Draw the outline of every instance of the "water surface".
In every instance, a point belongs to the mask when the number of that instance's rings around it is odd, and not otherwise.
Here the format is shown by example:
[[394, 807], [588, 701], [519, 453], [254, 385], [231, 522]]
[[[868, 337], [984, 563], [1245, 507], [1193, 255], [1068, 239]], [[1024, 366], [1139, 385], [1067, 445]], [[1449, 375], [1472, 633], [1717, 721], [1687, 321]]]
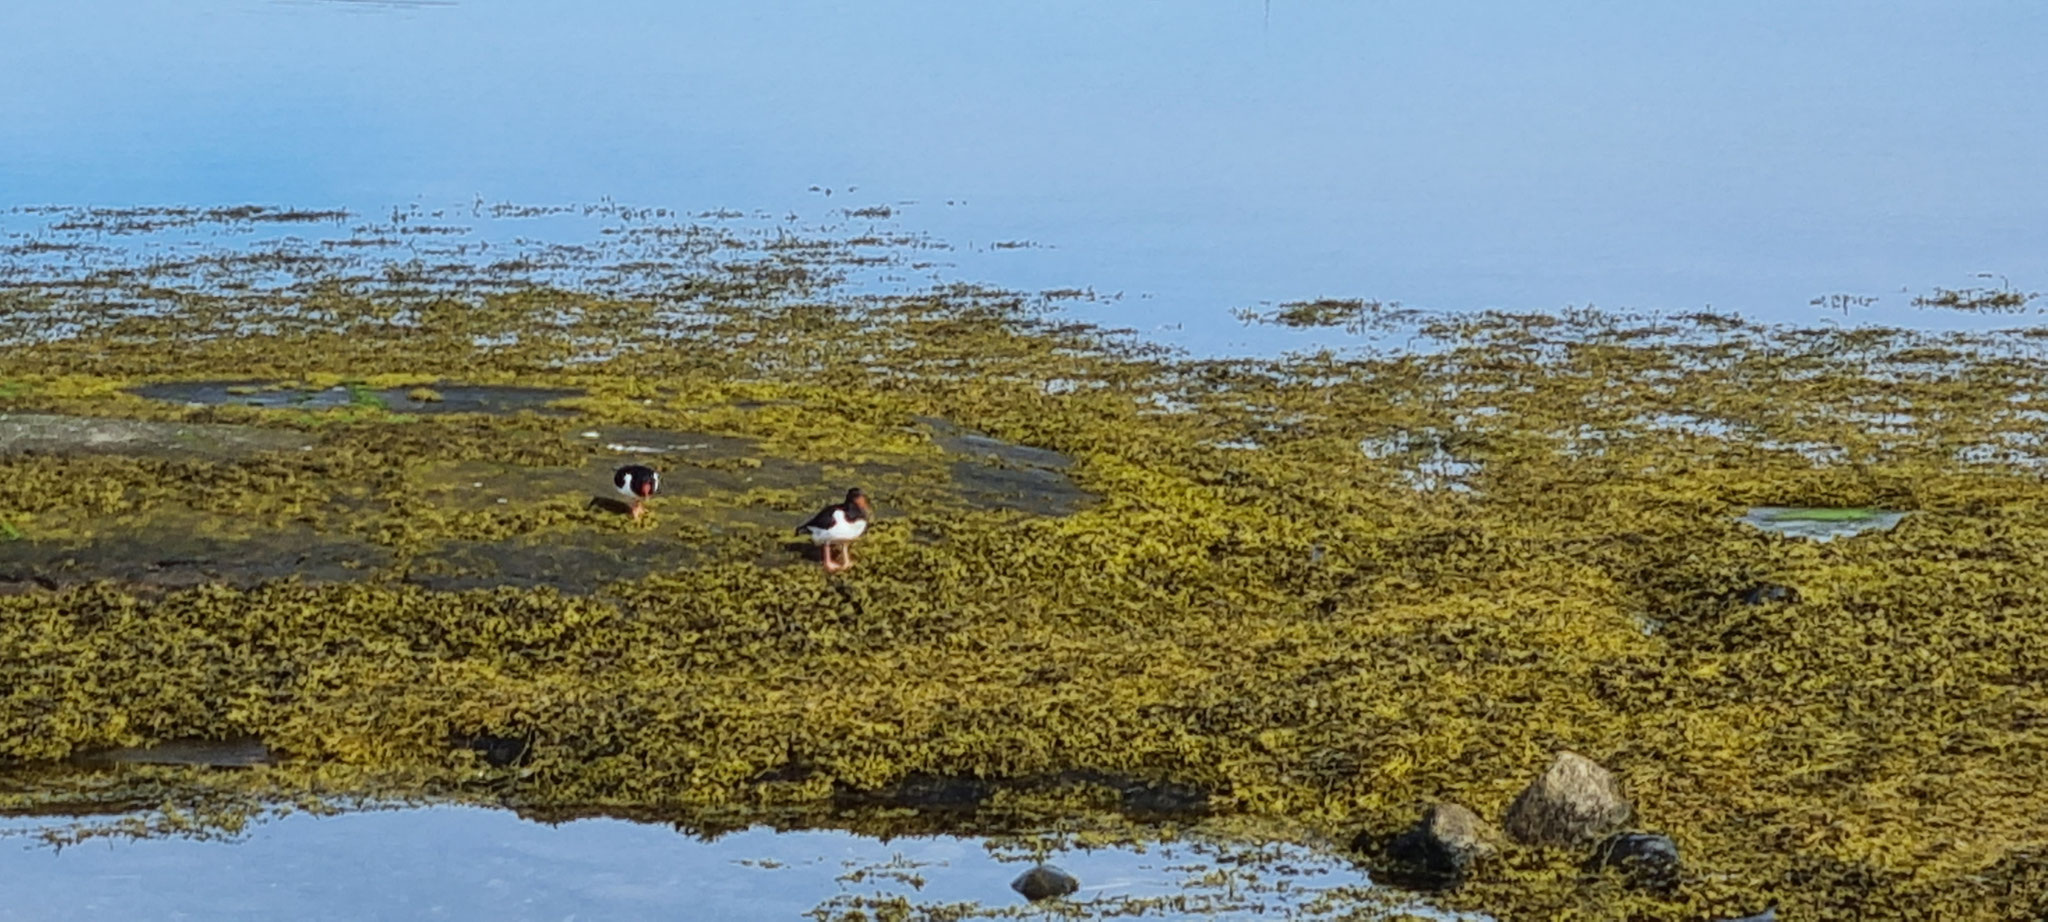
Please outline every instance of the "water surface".
[[1857, 297], [1852, 316], [1931, 322], [1907, 303], [1936, 284], [2048, 288], [2048, 189], [2035, 168], [2048, 137], [2047, 7], [2023, 1], [1699, 5], [1265, 2], [971, 6], [933, 2], [744, 4], [435, 2], [28, 0], [0, 8], [0, 33], [25, 37], [0, 62], [0, 204], [233, 204], [247, 201], [376, 210], [412, 203], [621, 201], [639, 205], [819, 214], [883, 204], [961, 249], [964, 275], [1029, 289], [1078, 285], [1125, 297], [1097, 312], [1202, 351], [1301, 345], [1319, 336], [1243, 329], [1229, 311], [1264, 301], [1338, 294], [1437, 307], [1723, 309], [1813, 323], [1841, 316], [1808, 304], [1832, 293]]
[[[99, 838], [55, 850], [26, 835], [0, 838], [0, 875], [10, 882], [0, 919], [43, 920], [130, 918], [558, 920], [581, 919], [800, 919], [815, 909], [845, 910], [901, 898], [919, 906], [953, 905], [1001, 915], [1028, 905], [1009, 883], [1041, 859], [1025, 847], [952, 836], [870, 837], [829, 830], [778, 832], [761, 827], [706, 839], [662, 825], [601, 818], [542, 825], [501, 810], [442, 806], [355, 812], [332, 816], [296, 814], [257, 824], [239, 841]], [[1079, 877], [1083, 888], [1064, 903], [1067, 918], [1328, 918], [1332, 911], [1317, 898], [1356, 892], [1369, 883], [1348, 861], [1291, 846], [1229, 847], [1185, 841], [1112, 848], [1056, 847], [1043, 859]], [[0, 820], [0, 830], [21, 833], [52, 823], [50, 818]], [[1183, 899], [1172, 909], [1155, 902], [1165, 896]]]

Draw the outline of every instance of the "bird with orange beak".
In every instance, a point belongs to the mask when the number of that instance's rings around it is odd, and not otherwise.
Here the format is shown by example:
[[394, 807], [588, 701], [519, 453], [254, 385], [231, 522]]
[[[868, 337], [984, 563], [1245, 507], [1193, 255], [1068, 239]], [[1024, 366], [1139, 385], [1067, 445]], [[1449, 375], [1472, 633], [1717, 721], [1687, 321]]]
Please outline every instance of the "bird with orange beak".
[[636, 464], [619, 467], [613, 475], [613, 482], [616, 489], [629, 499], [632, 517], [637, 521], [644, 513], [643, 503], [659, 490], [659, 473], [650, 467]]
[[[851, 568], [850, 543], [865, 533], [873, 514], [867, 498], [861, 489], [853, 488], [848, 491], [843, 502], [827, 506], [814, 515], [810, 520], [796, 528], [796, 534], [809, 534], [815, 544], [821, 547], [821, 558], [826, 573], [835, 573]], [[834, 555], [835, 547], [838, 552], [837, 561]]]

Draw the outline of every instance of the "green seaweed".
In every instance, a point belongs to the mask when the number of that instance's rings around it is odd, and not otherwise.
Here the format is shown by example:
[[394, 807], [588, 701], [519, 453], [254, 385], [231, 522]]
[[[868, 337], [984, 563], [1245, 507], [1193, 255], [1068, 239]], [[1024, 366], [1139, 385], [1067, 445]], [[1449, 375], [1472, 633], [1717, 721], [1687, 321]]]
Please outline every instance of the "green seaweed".
[[[1576, 854], [1517, 847], [1440, 902], [1512, 919], [1734, 917], [1772, 896], [1798, 919], [1994, 919], [2039, 915], [2048, 893], [2033, 857], [2048, 831], [2048, 525], [2038, 428], [2048, 330], [1947, 334], [1852, 326], [1772, 327], [1721, 314], [1638, 317], [1599, 312], [1395, 314], [1337, 301], [1270, 320], [1409, 330], [1414, 349], [1319, 350], [1270, 359], [1191, 359], [1045, 313], [1042, 299], [966, 285], [881, 296], [838, 284], [860, 255], [840, 240], [746, 239], [672, 226], [661, 237], [717, 254], [674, 269], [613, 266], [645, 287], [558, 284], [533, 274], [581, 256], [541, 250], [498, 272], [395, 263], [387, 271], [290, 253], [230, 253], [208, 271], [302, 273], [288, 288], [220, 290], [161, 269], [119, 267], [28, 291], [0, 321], [0, 378], [40, 382], [8, 409], [305, 431], [315, 450], [203, 459], [111, 454], [0, 453], [0, 500], [41, 546], [174, 526], [254, 543], [294, 531], [376, 547], [385, 557], [356, 580], [148, 587], [111, 580], [0, 596], [0, 759], [27, 763], [177, 738], [259, 738], [286, 759], [233, 777], [165, 767], [125, 771], [99, 791], [51, 780], [0, 791], [0, 807], [76, 798], [191, 804], [194, 816], [311, 792], [488, 800], [542, 813], [606, 806], [701, 823], [832, 822], [838, 800], [928, 777], [980, 779], [998, 787], [978, 816], [1025, 825], [1098, 819], [1120, 799], [1104, 786], [1046, 787], [1044, 778], [1125, 778], [1204, 791], [1208, 810], [1304, 840], [1399, 829], [1428, 801], [1452, 800], [1495, 818], [1558, 747], [1585, 753], [1618, 773], [1643, 822], [1679, 842], [1689, 871], [1670, 896], [1585, 880]], [[138, 382], [221, 378], [582, 388], [563, 416], [463, 413], [405, 418], [363, 405], [312, 413], [169, 405], [123, 393]], [[655, 497], [646, 523], [587, 508], [548, 478], [607, 460], [580, 432], [609, 426], [746, 439], [748, 454], [665, 461], [706, 488]], [[457, 551], [541, 545], [602, 547], [635, 534], [690, 547], [589, 594], [510, 585], [441, 590], [410, 582]], [[1065, 475], [1098, 499], [1065, 516], [964, 503], [929, 418], [1072, 458]], [[883, 512], [845, 579], [829, 579], [787, 545], [787, 528], [855, 482]], [[1733, 521], [1742, 508], [1790, 500], [1815, 508], [1915, 509], [1911, 527], [1828, 544], [1782, 541]], [[494, 466], [538, 473], [520, 502], [475, 502], [458, 475]], [[1798, 588], [1797, 602], [1749, 607], [1739, 596], [1767, 580]], [[511, 766], [451, 739], [529, 743]], [[158, 313], [93, 308], [129, 298], [175, 302]]]

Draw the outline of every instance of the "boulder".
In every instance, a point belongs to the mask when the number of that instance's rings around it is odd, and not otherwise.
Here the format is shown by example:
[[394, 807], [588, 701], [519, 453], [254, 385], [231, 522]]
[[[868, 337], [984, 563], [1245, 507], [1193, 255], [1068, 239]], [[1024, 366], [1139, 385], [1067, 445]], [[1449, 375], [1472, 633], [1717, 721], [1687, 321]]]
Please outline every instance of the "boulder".
[[1580, 847], [1594, 842], [1627, 823], [1633, 812], [1611, 773], [1586, 757], [1565, 751], [1559, 753], [1545, 772], [1520, 793], [1508, 809], [1502, 825], [1509, 836], [1526, 844]]
[[1587, 868], [1594, 871], [1617, 870], [1634, 886], [1664, 892], [1675, 890], [1679, 882], [1680, 858], [1676, 844], [1668, 836], [1639, 832], [1623, 832], [1609, 836], [1597, 846]]
[[1041, 865], [1022, 874], [1012, 882], [1011, 887], [1029, 900], [1038, 901], [1067, 895], [1078, 891], [1079, 883], [1075, 877], [1052, 865]]
[[1472, 811], [1458, 804], [1440, 803], [1429, 806], [1416, 824], [1387, 842], [1382, 855], [1394, 871], [1441, 883], [1451, 882], [1462, 876], [1475, 864], [1496, 855], [1498, 833]]

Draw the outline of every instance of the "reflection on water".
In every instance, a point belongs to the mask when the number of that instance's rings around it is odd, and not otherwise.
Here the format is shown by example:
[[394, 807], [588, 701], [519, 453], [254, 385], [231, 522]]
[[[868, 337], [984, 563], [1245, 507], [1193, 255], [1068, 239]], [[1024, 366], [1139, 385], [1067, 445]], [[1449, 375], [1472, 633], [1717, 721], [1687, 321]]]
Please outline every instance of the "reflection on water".
[[277, 919], [474, 919], [501, 922], [534, 919], [797, 919], [814, 910], [837, 913], [905, 901], [918, 906], [948, 905], [999, 915], [1026, 905], [1009, 883], [1041, 859], [1081, 879], [1068, 918], [1324, 918], [1361, 905], [1367, 881], [1346, 861], [1295, 847], [1239, 848], [1185, 841], [1136, 848], [1058, 849], [1041, 858], [1021, 845], [945, 836], [913, 836], [884, 840], [835, 831], [776, 832], [760, 827], [703, 841], [665, 826], [595, 818], [545, 826], [493, 809], [443, 806], [346, 813], [328, 817], [294, 814], [253, 827], [241, 841], [91, 839], [58, 850], [25, 834], [54, 821], [45, 817], [1, 820], [0, 869], [9, 888], [0, 919], [41, 920], [142, 918]]

